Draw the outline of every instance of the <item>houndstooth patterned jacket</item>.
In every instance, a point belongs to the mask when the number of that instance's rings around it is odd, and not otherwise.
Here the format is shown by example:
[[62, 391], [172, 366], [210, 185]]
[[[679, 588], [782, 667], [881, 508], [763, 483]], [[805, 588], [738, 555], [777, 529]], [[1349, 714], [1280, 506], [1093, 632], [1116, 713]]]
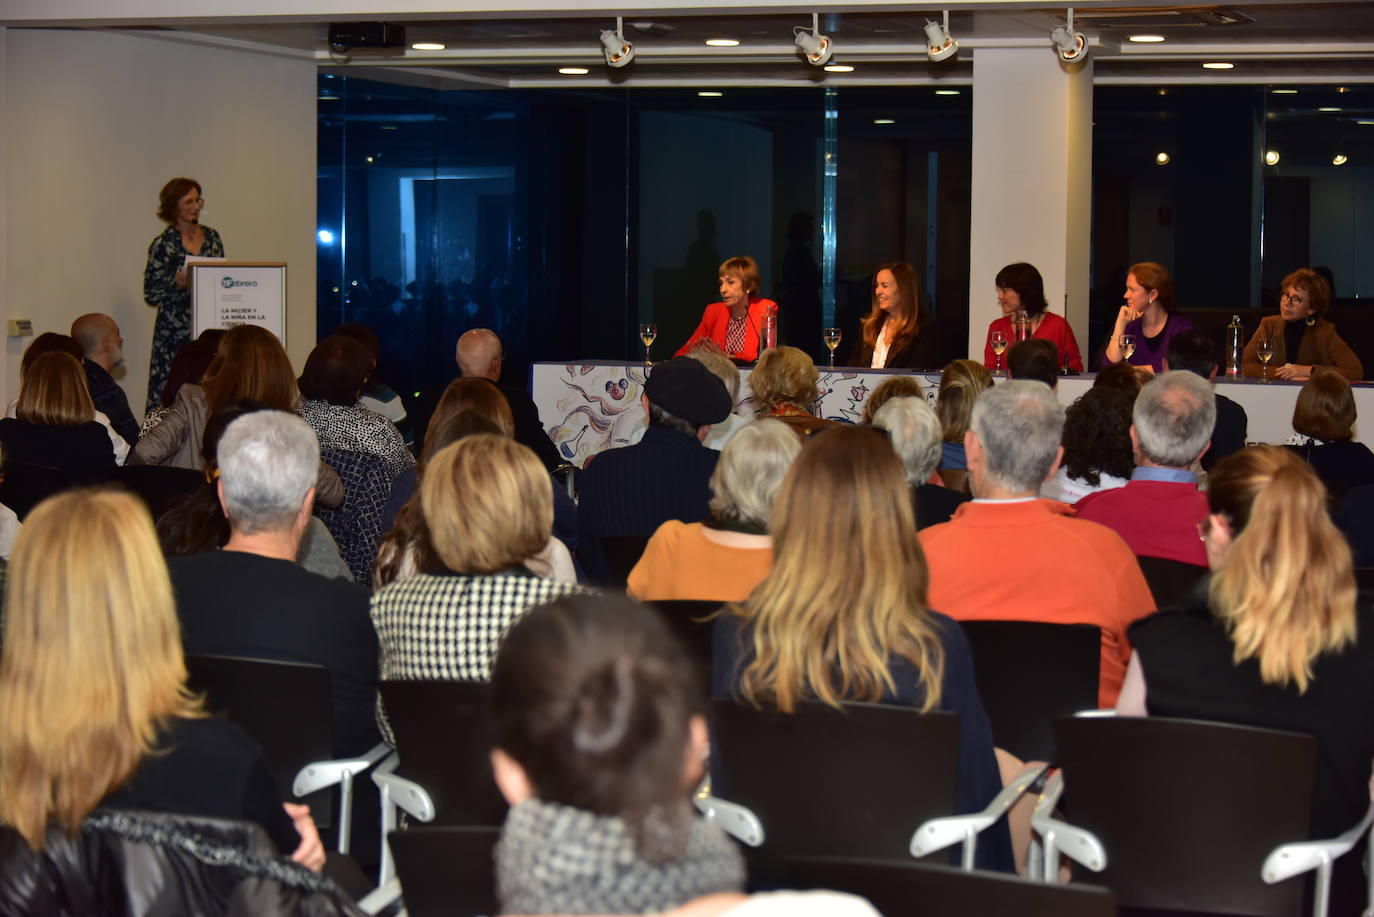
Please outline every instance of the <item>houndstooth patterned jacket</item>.
[[[419, 574], [397, 581], [375, 592], [371, 601], [371, 616], [380, 644], [379, 679], [386, 680], [449, 679], [456, 680], [488, 680], [494, 655], [507, 629], [529, 608], [585, 589], [575, 584], [558, 582], [519, 572], [505, 572], [488, 575]], [[388, 744], [395, 744], [379, 695], [377, 708], [379, 727]]]

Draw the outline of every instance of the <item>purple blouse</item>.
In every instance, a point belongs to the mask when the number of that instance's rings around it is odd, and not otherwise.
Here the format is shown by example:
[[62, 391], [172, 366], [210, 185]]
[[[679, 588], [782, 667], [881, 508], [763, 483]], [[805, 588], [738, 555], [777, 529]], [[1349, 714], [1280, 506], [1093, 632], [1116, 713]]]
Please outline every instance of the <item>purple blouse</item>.
[[1135, 335], [1135, 349], [1129, 361], [1134, 366], [1150, 365], [1156, 373], [1163, 372], [1163, 364], [1170, 341], [1177, 335], [1194, 330], [1193, 323], [1186, 317], [1176, 313], [1168, 316], [1166, 324], [1157, 338], [1156, 345], [1152, 347], [1143, 332], [1143, 318], [1131, 321], [1124, 327], [1123, 334]]

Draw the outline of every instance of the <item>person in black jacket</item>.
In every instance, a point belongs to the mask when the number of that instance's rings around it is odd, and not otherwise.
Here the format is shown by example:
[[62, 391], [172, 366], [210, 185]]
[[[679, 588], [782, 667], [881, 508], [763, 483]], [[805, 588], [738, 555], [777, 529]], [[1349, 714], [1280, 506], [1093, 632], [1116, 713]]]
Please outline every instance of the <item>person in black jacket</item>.
[[913, 267], [905, 262], [887, 262], [879, 265], [874, 274], [874, 289], [872, 310], [862, 321], [859, 339], [850, 353], [847, 365], [877, 368], [934, 368], [942, 365], [932, 316], [926, 313], [921, 304], [918, 278]]
[[523, 389], [499, 383], [504, 355], [502, 343], [495, 333], [487, 329], [471, 329], [459, 338], [455, 350], [455, 359], [463, 377], [477, 377], [489, 379], [500, 389], [510, 404], [515, 426], [514, 439], [532, 449], [547, 469], [552, 471], [563, 462], [540, 420], [537, 407], [528, 392]]
[[139, 440], [139, 423], [133, 416], [126, 394], [114, 379], [111, 373], [124, 364], [123, 341], [118, 325], [111, 317], [102, 313], [90, 313], [76, 318], [71, 327], [71, 335], [82, 348], [84, 357], [83, 368], [86, 374], [92, 399], [97, 410], [105, 414], [116, 432], [132, 447]]

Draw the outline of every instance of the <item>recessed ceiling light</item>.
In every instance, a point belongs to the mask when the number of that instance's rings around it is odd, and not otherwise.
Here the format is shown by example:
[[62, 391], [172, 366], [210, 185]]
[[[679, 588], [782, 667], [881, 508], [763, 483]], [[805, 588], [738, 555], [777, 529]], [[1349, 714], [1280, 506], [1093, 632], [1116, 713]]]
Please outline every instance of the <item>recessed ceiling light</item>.
[[1345, 165], [1348, 161], [1348, 157], [1344, 154], [1337, 153], [1339, 154], [1333, 155], [1332, 164], [1336, 166]]
[[1280, 160], [1280, 155], [1277, 151], [1272, 150], [1265, 152], [1264, 159], [1265, 163], [1270, 166], [1275, 166]]
[[1171, 156], [1166, 152], [1162, 151], [1156, 154], [1155, 161], [1159, 166], [1167, 165], [1171, 160]]
[[1270, 91], [1273, 94], [1297, 94], [1299, 90], [1293, 89], [1275, 89]]
[[398, 130], [398, 127], [395, 125], [382, 125], [379, 130], [384, 130], [393, 131]]
[[853, 72], [855, 68], [853, 66], [840, 64], [831, 64], [833, 65], [828, 65], [823, 68], [826, 72], [839, 73], [846, 73]]
[[417, 42], [410, 45], [411, 49], [419, 51], [442, 51], [446, 49], [446, 45], [438, 42]]
[[1222, 70], [1226, 70], [1233, 69], [1234, 64], [1229, 62], [1207, 62], [1202, 64], [1203, 69]]
[[723, 96], [723, 92], [717, 91], [698, 91], [697, 96], [705, 98], [715, 98]]
[[1358, 120], [1355, 123], [1359, 125], [1374, 125], [1374, 120], [1364, 119]]
[[960, 91], [956, 89], [939, 89], [934, 91], [936, 95], [953, 96], [960, 95]]
[[341, 98], [339, 96], [332, 94], [326, 94], [318, 96], [318, 101], [337, 101]]
[[725, 38], [715, 38], [705, 40], [706, 45], [714, 47], [735, 47], [740, 45], [740, 41], [735, 39]]
[[887, 125], [896, 123], [894, 119], [882, 118], [874, 119], [872, 123], [876, 125]]
[[1341, 86], [1337, 88], [1337, 93], [1346, 93], [1350, 90], [1345, 86]]
[[1341, 112], [1343, 109], [1339, 107], [1328, 106], [1318, 107], [1318, 112]]
[[558, 69], [558, 73], [565, 75], [586, 75], [590, 72], [587, 68], [577, 67], [564, 67]]
[[1166, 40], [1164, 36], [1151, 34], [1142, 34], [1129, 36], [1129, 41], [1137, 43], [1160, 43]]

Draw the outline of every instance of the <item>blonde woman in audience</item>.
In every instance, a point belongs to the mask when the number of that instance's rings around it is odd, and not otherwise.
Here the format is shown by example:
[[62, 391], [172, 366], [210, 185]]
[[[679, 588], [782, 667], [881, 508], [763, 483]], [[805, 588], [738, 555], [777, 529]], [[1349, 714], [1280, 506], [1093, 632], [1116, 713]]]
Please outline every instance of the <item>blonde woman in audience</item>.
[[824, 914], [842, 917], [876, 914], [860, 898], [821, 892], [742, 896], [745, 868], [737, 847], [713, 824], [694, 813], [689, 796], [700, 779], [708, 742], [704, 700], [688, 657], [658, 615], [626, 598], [577, 596], [536, 608], [514, 625], [503, 642], [492, 672], [491, 707], [494, 776], [511, 806], [495, 854], [497, 887], [502, 913], [558, 914], [787, 915]]
[[[441, 568], [398, 579], [373, 593], [370, 613], [380, 641], [380, 679], [439, 679], [486, 680], [497, 644], [508, 627], [532, 606], [580, 590], [577, 585], [536, 576], [525, 563], [547, 546], [551, 536], [553, 510], [547, 471], [531, 450], [505, 436], [478, 432], [440, 449], [428, 464], [420, 483], [420, 505], [432, 548]], [[379, 723], [383, 736], [390, 740], [390, 730], [379, 705]]]
[[[1357, 823], [1370, 804], [1370, 775], [1374, 744], [1374, 613], [1358, 599], [1350, 548], [1327, 514], [1327, 492], [1309, 466], [1283, 447], [1254, 446], [1222, 459], [1210, 472], [1207, 496], [1210, 514], [1200, 527], [1213, 576], [1185, 607], [1144, 618], [1129, 629], [1133, 653], [1117, 708], [1119, 713], [1212, 720], [1313, 734], [1318, 746], [1312, 821], [1313, 837], [1334, 837]], [[1333, 907], [1332, 913], [1357, 913], [1363, 904], [1359, 860], [1347, 857], [1337, 861], [1335, 893], [1353, 892], [1358, 904]]]
[[804, 438], [836, 422], [818, 418], [812, 411], [812, 406], [820, 399], [819, 374], [809, 356], [799, 348], [779, 346], [766, 350], [760, 358], [749, 378], [752, 395], [758, 416], [776, 418], [789, 425], [798, 436]]
[[767, 532], [770, 512], [784, 476], [802, 446], [794, 433], [781, 421], [765, 419], [749, 423], [727, 444], [711, 478], [712, 497], [707, 522], [689, 523], [673, 520], [663, 523], [650, 539], [640, 559], [628, 576], [627, 592], [641, 600], [743, 601], [767, 574], [772, 562], [771, 539]]
[[967, 471], [967, 464], [963, 443], [964, 435], [970, 427], [973, 409], [979, 395], [993, 386], [991, 374], [982, 364], [972, 360], [960, 359], [952, 362], [942, 371], [935, 411], [941, 422], [943, 433], [942, 457], [937, 468], [942, 471]]
[[[817, 700], [836, 707], [843, 701], [875, 702], [953, 712], [960, 718], [960, 750], [955, 809], [960, 813], [979, 811], [1002, 789], [990, 728], [975, 687], [969, 650], [958, 624], [926, 607], [928, 572], [920, 545], [902, 463], [881, 434], [868, 428], [841, 426], [812, 439], [792, 464], [773, 509], [774, 566], [746, 602], [731, 606], [714, 622], [712, 690], [716, 696], [735, 696], [757, 706], [791, 713], [802, 700]], [[1012, 869], [1008, 835], [1000, 834], [977, 853], [983, 867]]]
[[80, 363], [68, 353], [50, 352], [37, 358], [23, 376], [15, 418], [0, 419], [0, 439], [7, 461], [54, 467], [79, 480], [94, 480], [115, 469], [115, 458], [110, 439], [103, 426], [94, 420], [95, 410]]
[[149, 516], [136, 496], [112, 491], [75, 490], [49, 498], [29, 515], [11, 558], [6, 586], [3, 654], [0, 658], [0, 822], [20, 832], [33, 850], [42, 850], [50, 824], [73, 833], [95, 806], [247, 820], [260, 824], [283, 852], [318, 872], [325, 854], [307, 807], [283, 803], [257, 747], [235, 723], [205, 716], [199, 698], [187, 691], [181, 639], [171, 585]]

